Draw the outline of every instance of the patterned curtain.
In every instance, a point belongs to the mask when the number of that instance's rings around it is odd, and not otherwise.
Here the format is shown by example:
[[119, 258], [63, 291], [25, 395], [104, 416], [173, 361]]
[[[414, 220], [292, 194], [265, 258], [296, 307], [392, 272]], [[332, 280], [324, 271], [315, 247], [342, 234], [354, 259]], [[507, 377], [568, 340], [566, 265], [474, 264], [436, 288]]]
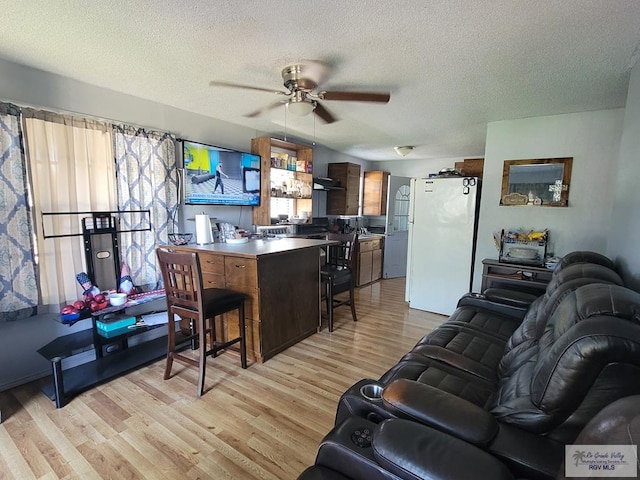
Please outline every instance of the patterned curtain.
[[[116, 163], [118, 210], [124, 211], [139, 210], [150, 210], [151, 231], [121, 233], [119, 242], [122, 261], [128, 264], [134, 285], [144, 289], [155, 288], [161, 285], [161, 271], [156, 266], [157, 261], [155, 250], [158, 245], [168, 243], [169, 226], [177, 209], [178, 203], [178, 176], [175, 151], [175, 138], [168, 133], [150, 131], [129, 126], [114, 126], [114, 139]], [[121, 218], [121, 230], [144, 229], [148, 224], [148, 217], [142, 214], [123, 214]]]
[[33, 245], [32, 228], [27, 197], [26, 167], [22, 141], [22, 133], [20, 123], [20, 110], [15, 105], [0, 103], [0, 320], [14, 320], [35, 314], [38, 301], [38, 292], [35, 274], [35, 266], [32, 245]]

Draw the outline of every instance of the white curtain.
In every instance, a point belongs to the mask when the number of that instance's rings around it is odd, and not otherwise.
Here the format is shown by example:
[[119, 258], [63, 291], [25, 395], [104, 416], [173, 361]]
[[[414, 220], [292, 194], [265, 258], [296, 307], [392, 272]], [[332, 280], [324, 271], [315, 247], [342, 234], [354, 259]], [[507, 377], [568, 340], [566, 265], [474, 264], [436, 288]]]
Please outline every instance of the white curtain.
[[[122, 260], [127, 263], [130, 268], [133, 284], [145, 290], [161, 286], [161, 272], [158, 267], [155, 249], [159, 245], [168, 243], [168, 234], [178, 206], [178, 174], [176, 166], [175, 139], [170, 133], [151, 131], [130, 126], [114, 126], [115, 156], [116, 160], [118, 209], [124, 212], [134, 210], [149, 210], [152, 230], [120, 234], [120, 251]], [[139, 214], [128, 215], [124, 214], [122, 218], [122, 231], [145, 228], [149, 218]]]
[[[115, 210], [116, 202], [115, 171], [111, 125], [103, 122], [31, 109], [23, 109], [24, 131], [32, 181], [36, 226], [38, 278], [42, 297], [41, 303], [46, 305], [66, 303], [81, 297], [82, 291], [76, 279], [76, 274], [87, 270], [82, 238], [78, 236], [45, 239], [43, 235], [64, 235], [81, 233], [81, 215], [65, 215], [71, 212], [106, 211]], [[41, 212], [63, 213], [43, 219]]]
[[20, 125], [20, 110], [15, 105], [0, 103], [0, 320], [15, 320], [33, 315], [38, 302], [38, 293], [32, 247], [32, 228], [27, 197], [26, 167], [22, 142], [22, 133]]

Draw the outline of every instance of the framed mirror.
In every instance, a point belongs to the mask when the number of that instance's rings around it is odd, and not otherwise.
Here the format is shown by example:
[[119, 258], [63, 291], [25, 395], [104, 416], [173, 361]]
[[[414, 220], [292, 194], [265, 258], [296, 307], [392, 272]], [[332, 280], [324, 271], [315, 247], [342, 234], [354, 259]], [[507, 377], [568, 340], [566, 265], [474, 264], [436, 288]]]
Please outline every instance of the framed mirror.
[[521, 205], [549, 206], [558, 207], [567, 207], [573, 157], [566, 158], [533, 159], [523, 160], [510, 160], [504, 161], [503, 169], [502, 186], [500, 205], [510, 206]]

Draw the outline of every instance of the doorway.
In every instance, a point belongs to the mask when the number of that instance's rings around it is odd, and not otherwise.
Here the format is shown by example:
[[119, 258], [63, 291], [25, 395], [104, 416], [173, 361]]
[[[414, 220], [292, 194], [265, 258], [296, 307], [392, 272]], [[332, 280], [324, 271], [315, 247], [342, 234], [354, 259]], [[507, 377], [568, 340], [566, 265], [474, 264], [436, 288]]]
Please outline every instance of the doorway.
[[387, 214], [385, 234], [384, 252], [383, 273], [383, 278], [394, 278], [406, 276], [408, 243], [408, 231], [410, 184], [410, 178], [390, 175], [388, 187]]

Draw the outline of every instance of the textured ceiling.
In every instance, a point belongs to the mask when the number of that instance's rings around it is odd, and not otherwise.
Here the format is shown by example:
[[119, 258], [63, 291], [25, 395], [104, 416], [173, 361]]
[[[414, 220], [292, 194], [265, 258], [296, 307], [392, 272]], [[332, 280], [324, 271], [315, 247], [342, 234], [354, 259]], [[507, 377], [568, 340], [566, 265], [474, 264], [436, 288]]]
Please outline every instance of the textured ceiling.
[[307, 58], [326, 62], [333, 67], [323, 89], [391, 91], [391, 102], [383, 105], [332, 101], [323, 103], [340, 121], [327, 125], [310, 117], [287, 116], [286, 128], [290, 135], [318, 143], [368, 160], [396, 159], [395, 145], [417, 145], [408, 158], [460, 157], [483, 155], [487, 122], [525, 117], [621, 107], [625, 105], [629, 73], [637, 58], [640, 39], [640, 1], [634, 0], [297, 0], [213, 0], [111, 1], [67, 0], [0, 0], [3, 22], [0, 31], [0, 57], [85, 82], [270, 133], [281, 134], [285, 128], [284, 106], [258, 118], [243, 116], [276, 100], [274, 94], [208, 85], [211, 80], [234, 82], [282, 90], [281, 68]]

